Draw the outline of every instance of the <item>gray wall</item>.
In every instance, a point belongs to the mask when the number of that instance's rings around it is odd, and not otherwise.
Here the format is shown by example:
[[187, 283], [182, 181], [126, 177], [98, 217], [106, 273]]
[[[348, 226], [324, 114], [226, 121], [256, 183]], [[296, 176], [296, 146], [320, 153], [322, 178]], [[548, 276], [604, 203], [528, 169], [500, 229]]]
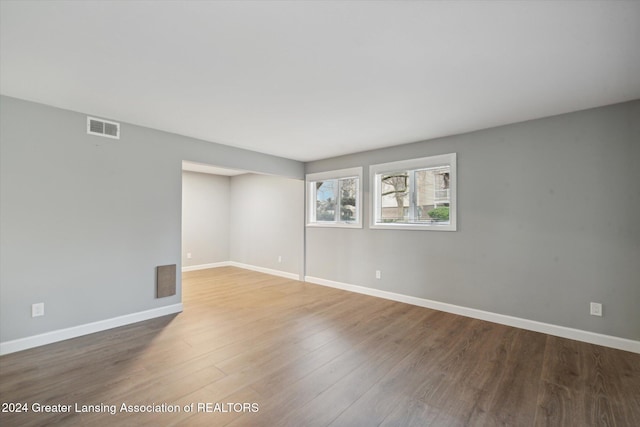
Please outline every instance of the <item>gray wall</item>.
[[[226, 261], [230, 260], [229, 240], [230, 236], [229, 200], [230, 196], [230, 177], [185, 171], [182, 176], [182, 267], [192, 266]], [[187, 258], [188, 251], [192, 256], [191, 260]]]
[[[640, 168], [640, 101], [627, 103], [412, 144], [309, 163], [305, 168], [308, 173], [365, 165], [365, 227], [361, 229], [306, 228], [306, 275], [414, 296], [467, 307], [636, 340], [640, 339]], [[367, 165], [452, 152], [458, 152], [458, 232], [369, 230], [369, 178]], [[600, 318], [589, 315], [589, 301], [603, 303], [604, 316]], [[380, 281], [374, 278], [376, 268], [383, 272]]]
[[[303, 266], [304, 212], [304, 182], [300, 180], [252, 173], [230, 177], [190, 172], [183, 172], [183, 226], [182, 255], [183, 267], [226, 261], [231, 261], [301, 275]], [[186, 259], [186, 252], [192, 252], [192, 259]]]
[[[307, 173], [365, 165], [364, 229], [307, 229], [307, 275], [632, 339], [640, 338], [640, 177], [640, 101], [623, 104], [408, 145], [308, 163]], [[279, 178], [247, 175], [229, 180], [230, 227], [235, 236], [228, 250], [231, 260], [296, 273], [301, 271], [303, 216], [302, 185], [303, 167], [301, 163], [123, 123], [119, 142], [85, 134], [86, 115], [2, 96], [0, 100], [0, 338], [2, 342], [180, 302], [180, 281], [176, 297], [154, 299], [155, 265], [180, 263], [182, 159], [292, 178], [273, 185]], [[369, 230], [368, 165], [449, 152], [458, 152], [458, 232]], [[290, 218], [278, 211], [259, 212], [255, 205], [263, 205], [276, 199]], [[589, 301], [604, 303], [604, 318], [588, 316]], [[30, 305], [45, 301], [45, 317], [30, 318]], [[380, 281], [373, 278], [376, 268], [383, 272]], [[247, 194], [247, 198], [236, 197], [236, 192]]]
[[[116, 141], [86, 134], [86, 115], [3, 96], [0, 104], [0, 341], [6, 341], [177, 303], [181, 301], [180, 276], [177, 296], [155, 299], [155, 266], [166, 264], [181, 264], [181, 199], [182, 161], [186, 160], [297, 178], [303, 178], [303, 165], [298, 162], [122, 123], [122, 138]], [[31, 303], [45, 302], [45, 317], [30, 317]]]
[[[252, 174], [231, 177], [230, 205], [231, 215], [231, 242], [230, 246], [231, 260], [243, 263], [301, 275], [303, 270], [304, 208], [304, 182], [299, 180]], [[282, 256], [282, 261], [278, 263], [278, 256]]]

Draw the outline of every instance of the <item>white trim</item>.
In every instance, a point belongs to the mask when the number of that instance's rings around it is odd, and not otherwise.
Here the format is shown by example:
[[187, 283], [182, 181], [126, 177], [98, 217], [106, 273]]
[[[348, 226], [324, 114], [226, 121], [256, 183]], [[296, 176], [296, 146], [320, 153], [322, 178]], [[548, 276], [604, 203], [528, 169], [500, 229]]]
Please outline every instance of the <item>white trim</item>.
[[306, 224], [307, 227], [314, 228], [363, 228], [362, 223], [352, 222], [330, 222], [317, 222], [315, 223], [311, 222]]
[[[305, 218], [307, 227], [334, 228], [363, 228], [363, 167], [356, 167], [352, 168], [305, 174]], [[315, 217], [316, 190], [313, 183], [318, 181], [333, 180], [339, 180], [346, 178], [358, 178], [358, 188], [356, 204], [356, 220], [352, 222], [340, 221], [328, 221], [316, 222]]]
[[[370, 229], [403, 230], [410, 230], [433, 231], [457, 231], [456, 227], [449, 224], [430, 224], [408, 223], [374, 223], [370, 225]], [[450, 209], [450, 214], [455, 209]]]
[[[457, 153], [445, 154], [372, 165], [369, 167], [370, 181], [370, 229], [409, 230], [434, 231], [457, 231]], [[376, 176], [385, 173], [418, 169], [438, 167], [439, 166], [450, 166], [450, 179], [449, 183], [450, 195], [450, 217], [449, 224], [411, 223], [390, 223], [376, 222], [377, 217], [381, 203], [380, 196], [380, 183]]]
[[223, 262], [211, 263], [192, 266], [182, 267], [182, 272], [201, 270], [205, 269], [231, 266], [259, 272], [295, 280], [301, 280], [301, 275], [293, 273], [247, 264], [234, 261], [225, 261]]
[[90, 323], [53, 331], [41, 334], [0, 343], [0, 355], [8, 354], [77, 337], [102, 331], [139, 322], [159, 317], [182, 312], [183, 308], [182, 302], [175, 304], [148, 310]]
[[223, 261], [225, 262], [220, 262], [204, 264], [189, 266], [185, 266], [181, 268], [181, 271], [184, 272], [200, 270], [213, 268], [217, 268], [221, 267], [230, 266], [230, 262], [228, 261]]
[[233, 261], [229, 261], [226, 265], [236, 267], [268, 274], [282, 277], [294, 280], [301, 280], [301, 276], [299, 274], [291, 273], [273, 269], [251, 265]]
[[333, 281], [305, 275], [305, 281], [311, 283], [391, 300], [451, 313], [482, 320], [546, 334], [613, 348], [640, 354], [640, 341], [633, 340], [556, 325], [505, 315], [485, 311], [436, 301], [391, 292]]

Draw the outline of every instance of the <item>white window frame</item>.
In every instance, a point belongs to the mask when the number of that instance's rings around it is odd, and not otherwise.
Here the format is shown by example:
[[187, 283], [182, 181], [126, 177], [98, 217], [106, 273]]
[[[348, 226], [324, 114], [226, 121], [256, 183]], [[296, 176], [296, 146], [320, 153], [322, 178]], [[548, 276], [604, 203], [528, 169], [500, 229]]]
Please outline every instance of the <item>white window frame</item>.
[[[373, 165], [370, 166], [371, 205], [370, 218], [370, 228], [377, 229], [447, 231], [457, 231], [457, 201], [456, 190], [457, 184], [456, 153], [447, 154]], [[382, 205], [381, 194], [381, 183], [380, 176], [388, 173], [441, 167], [446, 166], [450, 167], [449, 188], [450, 191], [449, 196], [450, 203], [449, 224], [427, 223], [385, 223], [380, 221], [381, 205]]]
[[[306, 193], [306, 225], [309, 227], [326, 227], [349, 228], [362, 228], [362, 203], [363, 181], [363, 167], [356, 167], [345, 169], [307, 174], [305, 179]], [[356, 202], [356, 220], [351, 222], [337, 220], [335, 221], [316, 221], [316, 189], [315, 183], [319, 181], [338, 180], [347, 178], [358, 178]], [[339, 201], [335, 202], [339, 207]], [[337, 216], [339, 219], [339, 212]]]

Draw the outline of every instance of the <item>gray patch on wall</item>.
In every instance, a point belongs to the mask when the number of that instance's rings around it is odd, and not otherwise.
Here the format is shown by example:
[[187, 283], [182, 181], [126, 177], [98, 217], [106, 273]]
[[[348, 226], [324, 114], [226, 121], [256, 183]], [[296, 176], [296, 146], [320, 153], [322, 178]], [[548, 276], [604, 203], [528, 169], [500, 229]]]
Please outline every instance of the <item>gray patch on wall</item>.
[[156, 267], [156, 297], [161, 298], [176, 295], [176, 264], [171, 265], [160, 266]]

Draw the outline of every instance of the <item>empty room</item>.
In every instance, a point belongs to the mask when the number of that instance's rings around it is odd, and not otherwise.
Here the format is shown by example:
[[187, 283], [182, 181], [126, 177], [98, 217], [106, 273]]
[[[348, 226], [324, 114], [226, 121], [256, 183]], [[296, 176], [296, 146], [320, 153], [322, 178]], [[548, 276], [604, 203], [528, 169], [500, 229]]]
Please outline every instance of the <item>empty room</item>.
[[0, 425], [5, 426], [466, 426], [640, 426], [640, 1], [418, 1], [0, 0]]

